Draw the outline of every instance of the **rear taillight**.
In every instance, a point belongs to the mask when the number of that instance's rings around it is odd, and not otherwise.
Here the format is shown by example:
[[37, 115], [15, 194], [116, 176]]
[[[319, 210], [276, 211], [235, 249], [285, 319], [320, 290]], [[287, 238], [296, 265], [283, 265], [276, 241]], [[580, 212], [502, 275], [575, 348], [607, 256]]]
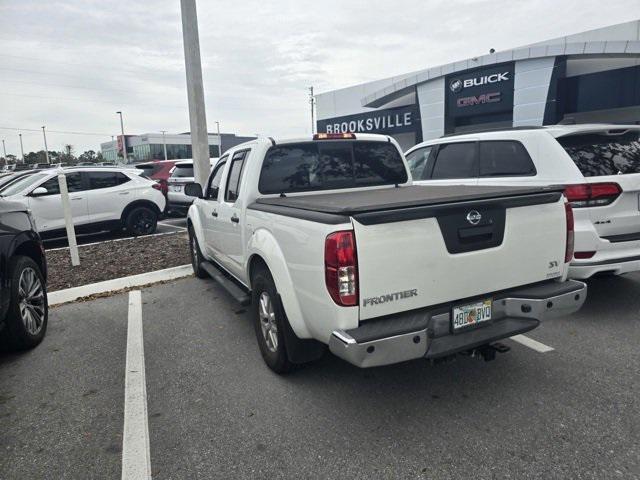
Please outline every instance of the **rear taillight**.
[[585, 184], [567, 185], [565, 188], [565, 195], [573, 208], [593, 207], [609, 205], [619, 196], [622, 191], [621, 187], [616, 183], [594, 183], [590, 184]]
[[325, 241], [325, 279], [327, 288], [330, 295], [336, 304], [343, 306], [354, 306], [358, 305], [358, 275], [357, 256], [355, 244], [355, 237], [353, 231], [341, 231], [330, 234]]
[[577, 259], [588, 259], [592, 258], [595, 254], [597, 252], [593, 251], [587, 251], [583, 252], [575, 252], [574, 254], [574, 258]]
[[159, 183], [153, 183], [151, 187], [162, 192], [163, 190], [162, 185]]
[[565, 259], [565, 263], [568, 263], [572, 260], [574, 251], [574, 240], [575, 236], [574, 227], [574, 218], [573, 214], [572, 207], [569, 203], [565, 203], [566, 225], [566, 240]]

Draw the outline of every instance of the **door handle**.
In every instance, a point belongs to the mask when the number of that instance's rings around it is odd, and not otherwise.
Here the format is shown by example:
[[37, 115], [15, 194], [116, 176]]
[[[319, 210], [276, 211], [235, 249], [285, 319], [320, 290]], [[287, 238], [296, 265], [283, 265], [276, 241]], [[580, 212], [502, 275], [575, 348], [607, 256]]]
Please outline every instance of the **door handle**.
[[235, 223], [239, 223], [239, 219], [236, 215], [235, 213], [231, 218], [231, 222]]
[[130, 192], [128, 191], [124, 191], [126, 192], [120, 192], [119, 195], [129, 195]]
[[71, 198], [72, 201], [79, 200], [80, 200], [84, 197], [75, 197]]
[[218, 212], [215, 210], [213, 210], [211, 214], [214, 217], [218, 217]]

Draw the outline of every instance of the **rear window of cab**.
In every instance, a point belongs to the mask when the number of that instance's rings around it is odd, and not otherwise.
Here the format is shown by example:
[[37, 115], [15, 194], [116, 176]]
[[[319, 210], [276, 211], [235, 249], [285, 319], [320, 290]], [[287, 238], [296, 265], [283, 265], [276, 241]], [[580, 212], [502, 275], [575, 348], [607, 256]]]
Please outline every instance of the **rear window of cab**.
[[399, 184], [407, 182], [408, 176], [401, 154], [393, 144], [387, 142], [367, 141], [321, 141], [279, 145], [270, 148], [266, 155], [263, 163], [258, 186], [261, 194], [271, 194], [340, 189]]

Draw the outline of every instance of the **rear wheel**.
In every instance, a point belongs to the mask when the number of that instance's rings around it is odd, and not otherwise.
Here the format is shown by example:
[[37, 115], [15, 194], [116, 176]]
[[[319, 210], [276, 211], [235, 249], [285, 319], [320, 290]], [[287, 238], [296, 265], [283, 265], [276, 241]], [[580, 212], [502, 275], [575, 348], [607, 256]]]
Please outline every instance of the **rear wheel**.
[[193, 270], [195, 275], [199, 278], [203, 278], [207, 277], [207, 272], [200, 266], [204, 260], [204, 258], [202, 254], [196, 237], [192, 226], [189, 226], [188, 233], [189, 231], [189, 238], [191, 261]]
[[22, 349], [33, 348], [41, 342], [45, 335], [48, 319], [48, 305], [45, 281], [39, 267], [30, 257], [22, 256], [14, 256], [10, 262], [9, 273], [11, 284], [10, 294], [11, 298], [6, 320], [6, 332], [3, 332], [4, 340], [11, 349]]
[[293, 364], [289, 361], [286, 350], [284, 338], [284, 322], [286, 321], [282, 307], [277, 296], [275, 284], [269, 271], [265, 268], [259, 268], [252, 277], [252, 315], [254, 323], [254, 328], [258, 343], [263, 359], [270, 369], [279, 374], [286, 373], [292, 370]]
[[128, 214], [126, 218], [125, 224], [128, 232], [135, 236], [139, 236], [152, 234], [156, 231], [158, 216], [156, 212], [150, 208], [145, 206], [140, 206], [132, 209]]

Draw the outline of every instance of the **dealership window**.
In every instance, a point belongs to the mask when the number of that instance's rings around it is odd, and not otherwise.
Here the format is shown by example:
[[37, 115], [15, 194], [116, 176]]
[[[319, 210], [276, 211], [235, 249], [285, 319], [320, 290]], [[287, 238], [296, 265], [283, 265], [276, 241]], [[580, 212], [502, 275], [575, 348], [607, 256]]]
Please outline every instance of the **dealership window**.
[[530, 176], [536, 174], [536, 169], [530, 157], [525, 148], [520, 142], [514, 141], [484, 141], [480, 143], [479, 153], [480, 159], [480, 177], [487, 177], [514, 176]]
[[429, 147], [420, 148], [408, 154], [406, 158], [408, 164], [414, 180], [419, 180], [426, 179], [427, 171], [426, 167], [428, 159], [433, 147], [429, 146]]
[[616, 175], [640, 173], [640, 140], [638, 130], [629, 131], [616, 135], [610, 135], [599, 133], [565, 136], [557, 139], [585, 177]]
[[439, 146], [437, 156], [431, 177], [433, 179], [446, 179], [473, 178], [477, 177], [476, 152], [476, 142], [463, 142], [457, 143], [443, 144]]

